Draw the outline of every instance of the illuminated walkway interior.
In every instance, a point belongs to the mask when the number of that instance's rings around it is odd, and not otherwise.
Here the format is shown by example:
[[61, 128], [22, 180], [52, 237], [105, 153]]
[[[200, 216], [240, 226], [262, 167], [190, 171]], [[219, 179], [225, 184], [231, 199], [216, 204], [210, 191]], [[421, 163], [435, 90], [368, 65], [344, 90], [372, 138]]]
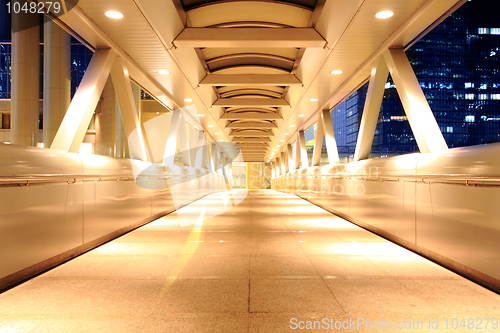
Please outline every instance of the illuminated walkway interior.
[[[0, 295], [0, 326], [3, 332], [281, 332], [289, 330], [291, 317], [303, 320], [330, 318], [341, 320], [367, 318], [374, 321], [389, 320], [395, 325], [398, 320], [422, 321], [427, 325], [429, 319], [441, 318], [439, 332], [444, 332], [444, 318], [455, 318], [500, 317], [500, 296], [410, 252], [296, 197], [271, 191], [251, 192], [241, 204], [219, 216], [205, 220], [198, 219], [196, 226], [179, 223], [178, 214], [171, 214], [56, 268]], [[183, 211], [200, 212], [221, 196], [213, 195], [186, 207]]]

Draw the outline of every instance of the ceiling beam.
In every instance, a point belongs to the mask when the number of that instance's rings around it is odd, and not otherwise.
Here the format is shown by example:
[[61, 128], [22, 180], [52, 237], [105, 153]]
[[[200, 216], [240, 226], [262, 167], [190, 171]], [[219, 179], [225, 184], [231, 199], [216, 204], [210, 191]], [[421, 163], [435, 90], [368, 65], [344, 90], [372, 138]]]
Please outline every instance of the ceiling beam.
[[265, 137], [255, 138], [257, 137], [236, 137], [234, 138], [233, 138], [232, 142], [271, 142], [271, 140], [269, 138]]
[[227, 124], [225, 128], [278, 128], [275, 124], [267, 122], [268, 123], [254, 122], [235, 122]]
[[264, 112], [258, 113], [260, 112], [244, 112], [240, 113], [234, 112], [230, 112], [232, 113], [225, 113], [220, 117], [221, 121], [222, 119], [229, 120], [282, 120], [283, 118], [278, 113]]
[[302, 86], [302, 82], [294, 75], [290, 74], [209, 74], [198, 84], [202, 85], [217, 86], [246, 86], [250, 85], [277, 86]]
[[231, 137], [238, 136], [258, 136], [271, 137], [275, 135], [270, 131], [247, 130], [246, 130], [233, 130], [230, 134], [229, 136]]
[[267, 149], [269, 145], [268, 143], [238, 143], [240, 144], [236, 144], [241, 148], [239, 149], [246, 148], [255, 148], [257, 147]]
[[289, 103], [283, 99], [273, 98], [222, 98], [224, 99], [219, 99], [214, 102], [213, 107], [260, 107], [258, 106], [267, 107], [290, 107]]
[[185, 28], [173, 42], [175, 47], [206, 48], [236, 48], [240, 47], [245, 48], [253, 47], [266, 48], [325, 48], [326, 42], [314, 28], [232, 28]]

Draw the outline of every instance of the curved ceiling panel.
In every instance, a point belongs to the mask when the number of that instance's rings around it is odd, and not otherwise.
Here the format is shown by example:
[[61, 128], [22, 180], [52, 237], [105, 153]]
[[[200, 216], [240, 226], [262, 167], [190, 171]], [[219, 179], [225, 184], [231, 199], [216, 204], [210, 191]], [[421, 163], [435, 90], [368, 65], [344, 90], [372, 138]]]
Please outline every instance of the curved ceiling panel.
[[294, 59], [287, 58], [270, 54], [252, 53], [240, 54], [234, 54], [229, 54], [215, 58], [205, 60], [210, 71], [214, 72], [225, 68], [243, 66], [263, 66], [281, 69], [285, 71], [291, 71], [294, 64]]
[[[199, 7], [214, 4], [212, 3], [235, 2], [239, 0], [215, 0], [217, 1], [211, 0], [181, 0], [183, 6], [186, 11]], [[317, 0], [276, 0], [273, 2], [280, 2], [298, 5], [298, 6], [305, 7], [310, 9], [314, 9], [316, 5]]]
[[235, 90], [224, 92], [226, 93], [220, 93], [220, 98], [245, 97], [263, 97], [282, 98], [282, 94], [274, 91], [262, 89], [233, 89]]
[[220, 74], [222, 73], [227, 74], [250, 74], [248, 73], [255, 74], [278, 74], [289, 73], [289, 71], [273, 67], [260, 66], [244, 65], [240, 65], [242, 66], [237, 66], [226, 68], [221, 69], [216, 72]]
[[310, 27], [311, 22], [312, 10], [298, 5], [285, 2], [257, 1], [233, 1], [231, 2], [211, 2], [204, 6], [198, 7], [187, 11], [188, 22], [190, 27], [206, 27], [235, 22], [266, 22], [295, 27]]

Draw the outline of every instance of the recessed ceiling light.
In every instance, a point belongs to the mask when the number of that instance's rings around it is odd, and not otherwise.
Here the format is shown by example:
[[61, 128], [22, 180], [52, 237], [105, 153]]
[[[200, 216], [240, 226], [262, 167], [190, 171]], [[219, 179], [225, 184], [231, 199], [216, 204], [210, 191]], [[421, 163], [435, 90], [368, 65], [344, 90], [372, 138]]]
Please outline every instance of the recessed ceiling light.
[[303, 114], [299, 114], [298, 117], [305, 117], [305, 115]]
[[184, 99], [185, 102], [192, 102], [192, 99], [188, 98]]
[[209, 128], [213, 128], [215, 126], [213, 125], [208, 125]]
[[284, 140], [280, 140], [280, 142], [284, 142]]
[[330, 74], [337, 75], [341, 74], [344, 72], [341, 70], [334, 70], [330, 72], [332, 73]]
[[289, 133], [284, 133], [285, 136], [289, 135]]
[[215, 132], [214, 135], [219, 135], [219, 133], [217, 132]]
[[273, 150], [276, 151], [277, 151], [277, 149]]
[[384, 19], [392, 17], [395, 14], [391, 11], [380, 11], [382, 12], [378, 12], [375, 16], [380, 19]]
[[279, 145], [277, 145], [277, 147], [282, 147]]
[[205, 117], [205, 115], [203, 114], [198, 114], [199, 117]]
[[157, 73], [161, 75], [167, 75], [171, 73], [167, 70], [159, 70]]
[[294, 128], [296, 126], [294, 125], [290, 125], [291, 128]]
[[310, 99], [310, 102], [316, 102], [319, 100], [316, 98], [312, 98], [314, 99]]
[[105, 14], [107, 17], [115, 19], [120, 19], [124, 17], [125, 16], [121, 13], [116, 11], [107, 11]]
[[223, 142], [223, 139], [220, 139], [219, 142]]

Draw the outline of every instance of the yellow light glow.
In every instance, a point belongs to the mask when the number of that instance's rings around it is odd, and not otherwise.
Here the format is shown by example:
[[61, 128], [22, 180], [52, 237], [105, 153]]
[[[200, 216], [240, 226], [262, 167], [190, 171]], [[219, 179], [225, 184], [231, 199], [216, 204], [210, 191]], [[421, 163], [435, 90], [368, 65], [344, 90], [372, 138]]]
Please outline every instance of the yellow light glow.
[[331, 74], [335, 75], [339, 75], [343, 73], [343, 71], [341, 70], [335, 70], [331, 71]]
[[159, 69], [158, 74], [163, 75], [167, 75], [171, 73], [167, 70], [160, 70]]
[[289, 133], [284, 133], [285, 136], [289, 135]]
[[213, 125], [208, 125], [209, 128], [213, 128], [215, 126]]
[[391, 11], [380, 11], [382, 12], [378, 12], [375, 16], [380, 19], [384, 19], [392, 17], [395, 14]]
[[120, 19], [124, 17], [125, 16], [121, 13], [116, 11], [108, 11], [104, 14], [108, 17], [114, 19]]
[[303, 114], [299, 114], [298, 117], [302, 117], [301, 118], [306, 116]]
[[312, 98], [314, 99], [310, 99], [310, 102], [316, 102], [319, 100], [316, 98]]
[[205, 115], [203, 114], [198, 114], [199, 117], [205, 117]]
[[296, 126], [294, 125], [290, 125], [291, 128], [294, 128]]
[[189, 98], [187, 98], [183, 100], [185, 101], [183, 102], [192, 102], [193, 100]]
[[219, 135], [219, 133], [217, 132], [215, 132], [214, 135]]

